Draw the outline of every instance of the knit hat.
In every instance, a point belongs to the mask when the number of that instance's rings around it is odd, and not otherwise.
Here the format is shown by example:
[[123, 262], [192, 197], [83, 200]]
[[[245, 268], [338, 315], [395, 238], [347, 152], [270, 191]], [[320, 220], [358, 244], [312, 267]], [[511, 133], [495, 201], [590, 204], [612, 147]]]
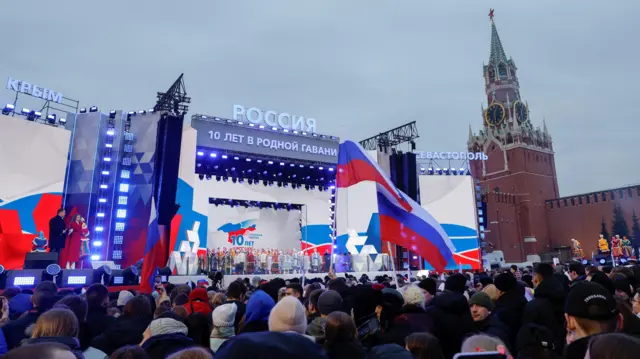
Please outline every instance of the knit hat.
[[268, 323], [270, 331], [279, 332], [284, 332], [291, 331], [301, 334], [305, 334], [307, 327], [307, 321], [304, 307], [302, 305], [299, 300], [292, 296], [288, 296], [280, 300], [273, 308], [270, 314]]
[[129, 300], [133, 298], [134, 296], [131, 292], [127, 290], [122, 290], [124, 291], [120, 291], [118, 297], [117, 301], [117, 305], [118, 307], [123, 306], [125, 306]]
[[335, 291], [331, 290], [327, 290], [320, 294], [318, 299], [317, 308], [321, 315], [328, 315], [333, 312], [338, 311], [342, 309], [342, 299], [339, 293]]
[[420, 281], [419, 285], [417, 286], [426, 291], [432, 295], [436, 295], [437, 290], [437, 286], [436, 281], [431, 278], [427, 278]]
[[612, 293], [599, 284], [590, 282], [579, 282], [572, 287], [567, 297], [565, 304], [565, 313], [570, 316], [598, 321], [611, 319], [618, 314], [617, 308], [617, 304]]
[[414, 285], [408, 285], [403, 287], [401, 291], [404, 301], [404, 305], [413, 305], [424, 306], [425, 302], [425, 298], [424, 295], [419, 287]]
[[466, 291], [466, 287], [467, 279], [463, 274], [458, 273], [454, 273], [446, 279], [445, 284], [445, 290], [446, 290], [460, 294], [462, 294]]
[[216, 307], [212, 313], [212, 322], [214, 327], [234, 327], [235, 318], [237, 311], [237, 305], [234, 303], [228, 303]]
[[494, 284], [499, 291], [503, 292], [507, 292], [514, 288], [518, 285], [517, 282], [516, 278], [510, 273], [502, 273], [497, 276], [496, 276], [494, 280]]
[[469, 300], [469, 306], [475, 305], [486, 308], [487, 310], [492, 311], [494, 306], [492, 301], [488, 294], [483, 292], [478, 292], [474, 294], [473, 294]]
[[154, 336], [166, 334], [173, 334], [178, 333], [186, 335], [188, 334], [188, 330], [187, 326], [183, 323], [179, 321], [172, 318], [159, 318], [152, 321], [149, 326], [149, 329], [151, 333], [151, 336]]

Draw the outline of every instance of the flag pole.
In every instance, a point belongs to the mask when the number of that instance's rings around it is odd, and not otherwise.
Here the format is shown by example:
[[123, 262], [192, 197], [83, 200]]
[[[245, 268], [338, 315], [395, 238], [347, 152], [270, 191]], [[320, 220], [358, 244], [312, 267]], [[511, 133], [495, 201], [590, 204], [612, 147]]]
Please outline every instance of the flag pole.
[[[393, 272], [394, 280], [396, 283], [397, 286], [397, 274], [394, 260], [391, 260], [392, 272]], [[390, 242], [387, 242], [389, 253], [390, 256], [393, 255], [393, 254]]]

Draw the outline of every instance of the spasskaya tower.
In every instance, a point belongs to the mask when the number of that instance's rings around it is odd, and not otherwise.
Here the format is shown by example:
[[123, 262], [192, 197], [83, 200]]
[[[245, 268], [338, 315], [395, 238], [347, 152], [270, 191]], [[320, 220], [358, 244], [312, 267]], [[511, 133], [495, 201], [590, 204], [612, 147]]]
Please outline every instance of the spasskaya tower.
[[[559, 197], [552, 139], [543, 118], [531, 118], [528, 104], [521, 95], [518, 75], [519, 71], [513, 58], [507, 57], [498, 34], [491, 9], [489, 16], [491, 29], [490, 54], [488, 63], [483, 66], [483, 75], [487, 100], [486, 108], [482, 106], [482, 124], [480, 130], [476, 133], [469, 127], [468, 152], [483, 152], [489, 158], [485, 161], [472, 161], [471, 166], [472, 175], [479, 181], [487, 202], [486, 251], [503, 250], [505, 262], [521, 262], [526, 260], [527, 255], [549, 252], [551, 248], [549, 229], [545, 209], [545, 200]], [[533, 126], [533, 122], [542, 123], [542, 128]]]

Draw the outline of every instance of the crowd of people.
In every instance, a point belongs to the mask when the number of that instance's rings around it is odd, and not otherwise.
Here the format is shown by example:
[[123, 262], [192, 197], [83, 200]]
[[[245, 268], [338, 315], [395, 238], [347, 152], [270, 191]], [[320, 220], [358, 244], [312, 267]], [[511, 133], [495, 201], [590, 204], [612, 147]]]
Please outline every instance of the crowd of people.
[[70, 290], [60, 289], [52, 282], [41, 282], [33, 291], [7, 287], [2, 294], [2, 315], [0, 319], [0, 359], [24, 358], [149, 359], [178, 358], [320, 358], [341, 359], [386, 358], [451, 359], [458, 353], [497, 353], [498, 357], [530, 359], [562, 358], [633, 359], [640, 350], [640, 267], [588, 268], [578, 262], [556, 266], [542, 263], [533, 267], [477, 273], [454, 273], [415, 278], [382, 276], [375, 278], [331, 275], [323, 278], [264, 281], [257, 277], [233, 281], [223, 289], [204, 280], [180, 285], [167, 284], [158, 286], [152, 294], [141, 294], [126, 290], [111, 294], [103, 284], [93, 284], [85, 289]]

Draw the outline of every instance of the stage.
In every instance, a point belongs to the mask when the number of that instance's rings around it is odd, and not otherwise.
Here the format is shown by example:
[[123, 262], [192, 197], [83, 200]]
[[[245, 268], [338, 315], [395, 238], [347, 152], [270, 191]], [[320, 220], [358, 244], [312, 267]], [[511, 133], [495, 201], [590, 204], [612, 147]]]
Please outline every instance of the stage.
[[[271, 280], [277, 278], [281, 278], [285, 280], [289, 280], [295, 278], [301, 278], [303, 274], [275, 274], [257, 275], [248, 274], [244, 275], [225, 275], [223, 281], [224, 288], [230, 283], [238, 279], [250, 278], [250, 280], [257, 276], [263, 280]], [[170, 276], [168, 279], [169, 282], [176, 285], [188, 283], [189, 281], [196, 282], [201, 279], [207, 280], [210, 284], [211, 280], [205, 275], [194, 275], [192, 276]], [[393, 277], [393, 271], [376, 271], [374, 272], [349, 272], [348, 274], [355, 277], [358, 279], [365, 273], [371, 281], [376, 277], [385, 275]], [[318, 278], [324, 279], [329, 273], [324, 272], [322, 273], [307, 273], [306, 275], [307, 279]], [[344, 273], [338, 273], [337, 277], [344, 277]], [[399, 273], [404, 275], [405, 272]]]

